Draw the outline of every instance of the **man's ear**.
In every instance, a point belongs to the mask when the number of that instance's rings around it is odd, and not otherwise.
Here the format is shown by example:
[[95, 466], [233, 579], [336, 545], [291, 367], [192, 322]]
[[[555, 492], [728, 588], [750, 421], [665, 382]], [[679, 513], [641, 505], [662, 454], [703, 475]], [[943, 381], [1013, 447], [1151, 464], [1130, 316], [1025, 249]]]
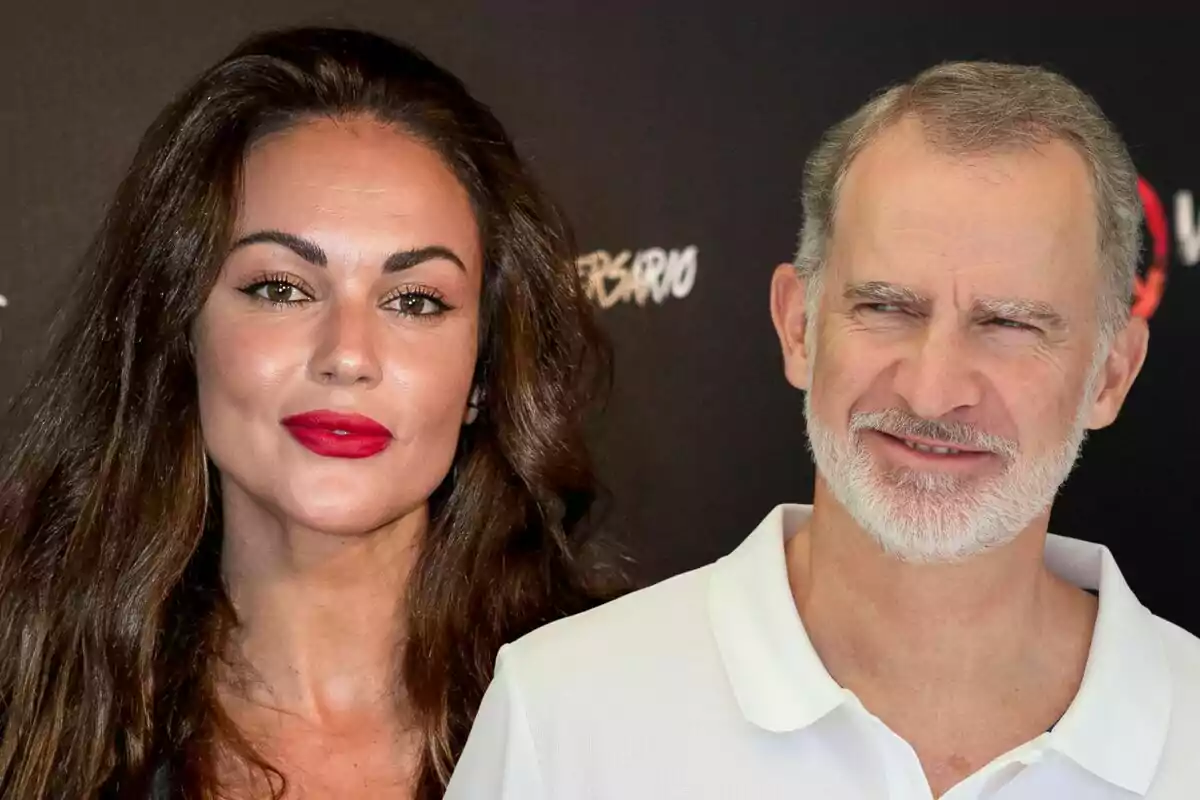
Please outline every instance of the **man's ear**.
[[1139, 317], [1132, 317], [1125, 327], [1115, 335], [1099, 374], [1087, 420], [1087, 427], [1094, 430], [1106, 427], [1115, 420], [1133, 384], [1143, 365], [1148, 351], [1149, 331], [1146, 321]]
[[796, 388], [804, 390], [809, 388], [810, 356], [806, 339], [808, 324], [806, 301], [806, 280], [792, 263], [782, 263], [776, 267], [771, 284], [770, 300], [772, 320], [781, 344], [786, 379]]

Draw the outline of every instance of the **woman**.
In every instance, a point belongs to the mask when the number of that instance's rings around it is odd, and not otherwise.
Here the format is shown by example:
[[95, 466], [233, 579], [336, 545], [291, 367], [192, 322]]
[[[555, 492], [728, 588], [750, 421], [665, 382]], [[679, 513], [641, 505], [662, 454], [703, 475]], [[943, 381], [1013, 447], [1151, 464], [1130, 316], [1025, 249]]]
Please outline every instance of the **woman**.
[[411, 50], [364, 32], [305, 28], [253, 38], [201, 77], [150, 128], [86, 262], [54, 350], [18, 408], [26, 424], [5, 467], [0, 506], [0, 796], [16, 798], [439, 797], [489, 678], [498, 646], [549, 620], [584, 609], [602, 599], [583, 560], [594, 482], [583, 439], [583, 409], [602, 375], [599, 340], [577, 280], [567, 230], [540, 194], [498, 122], [456, 79]]

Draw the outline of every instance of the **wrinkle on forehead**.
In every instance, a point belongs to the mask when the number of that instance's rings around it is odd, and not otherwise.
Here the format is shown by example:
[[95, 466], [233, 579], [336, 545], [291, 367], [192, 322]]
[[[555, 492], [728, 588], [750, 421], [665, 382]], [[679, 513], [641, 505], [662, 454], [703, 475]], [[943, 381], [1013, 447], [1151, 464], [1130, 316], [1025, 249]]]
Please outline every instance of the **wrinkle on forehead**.
[[1083, 158], [1066, 142], [1050, 141], [1036, 148], [962, 157], [941, 152], [927, 142], [919, 125], [901, 122], [884, 133], [854, 160], [842, 185], [832, 234], [830, 263], [847, 283], [877, 280], [903, 284], [968, 308], [981, 297], [1048, 302], [1065, 315], [1065, 305], [1086, 306], [1090, 314], [1100, 287], [1098, 240], [1090, 176]]

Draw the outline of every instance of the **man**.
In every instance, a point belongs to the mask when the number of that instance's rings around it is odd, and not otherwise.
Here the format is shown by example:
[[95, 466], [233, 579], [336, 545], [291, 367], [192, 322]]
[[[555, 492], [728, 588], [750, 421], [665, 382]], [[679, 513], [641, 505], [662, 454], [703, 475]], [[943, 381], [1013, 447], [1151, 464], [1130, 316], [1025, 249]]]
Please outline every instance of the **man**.
[[1050, 504], [1076, 459], [1084, 434], [1113, 422], [1144, 360], [1147, 325], [1128, 314], [1141, 233], [1136, 174], [1125, 147], [1092, 101], [1064, 79], [1045, 70], [987, 63], [943, 64], [882, 95], [830, 131], [806, 167], [803, 234], [796, 264], [777, 268], [770, 303], [788, 380], [805, 393], [805, 413], [817, 474], [813, 505], [777, 507], [730, 557], [535, 633], [502, 651], [495, 676], [447, 796], [451, 800], [616, 800], [752, 798], [1055, 798], [1200, 798], [1200, 641], [1148, 612], [1133, 596], [1106, 547], [1047, 534]]

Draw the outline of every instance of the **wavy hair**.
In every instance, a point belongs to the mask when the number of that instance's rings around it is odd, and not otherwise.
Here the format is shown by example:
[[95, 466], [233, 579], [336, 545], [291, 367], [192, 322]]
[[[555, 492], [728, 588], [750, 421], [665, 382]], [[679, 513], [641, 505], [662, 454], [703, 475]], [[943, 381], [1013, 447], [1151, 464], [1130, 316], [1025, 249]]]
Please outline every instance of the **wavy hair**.
[[59, 319], [54, 346], [13, 412], [21, 424], [0, 471], [0, 797], [41, 798], [144, 798], [165, 766], [175, 793], [186, 798], [219, 798], [217, 759], [229, 750], [247, 766], [273, 772], [231, 726], [217, 702], [213, 675], [237, 621], [222, 582], [220, 500], [201, 436], [189, 333], [228, 252], [246, 151], [260, 137], [316, 117], [369, 116], [395, 126], [438, 152], [472, 198], [485, 256], [477, 381], [486, 398], [478, 422], [464, 429], [451, 473], [430, 500], [431, 523], [406, 590], [405, 638], [396, 662], [398, 694], [417, 716], [423, 743], [415, 796], [424, 800], [440, 797], [492, 672], [498, 647], [545, 622], [589, 608], [617, 590], [599, 567], [592, 512], [598, 491], [583, 433], [589, 403], [608, 383], [607, 351], [579, 282], [569, 227], [540, 191], [497, 119], [457, 79], [412, 49], [364, 31], [306, 28], [257, 35], [199, 77], [149, 127], [81, 269], [72, 301]]

